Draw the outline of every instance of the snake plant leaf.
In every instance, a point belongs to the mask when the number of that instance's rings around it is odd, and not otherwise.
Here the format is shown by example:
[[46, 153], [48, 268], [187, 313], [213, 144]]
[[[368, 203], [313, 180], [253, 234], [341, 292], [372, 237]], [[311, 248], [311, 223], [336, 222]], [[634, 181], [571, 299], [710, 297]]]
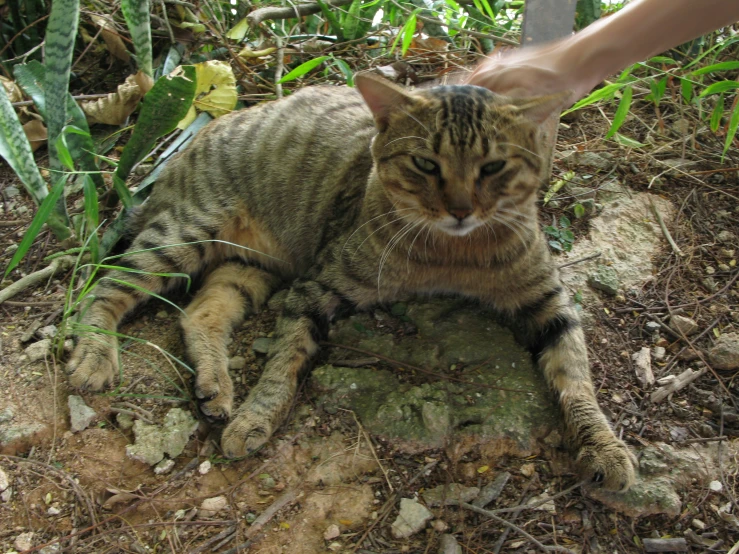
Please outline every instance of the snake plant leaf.
[[121, 7], [129, 29], [134, 46], [138, 67], [149, 76], [153, 78], [152, 44], [150, 18], [150, 4], [149, 0], [121, 0]]

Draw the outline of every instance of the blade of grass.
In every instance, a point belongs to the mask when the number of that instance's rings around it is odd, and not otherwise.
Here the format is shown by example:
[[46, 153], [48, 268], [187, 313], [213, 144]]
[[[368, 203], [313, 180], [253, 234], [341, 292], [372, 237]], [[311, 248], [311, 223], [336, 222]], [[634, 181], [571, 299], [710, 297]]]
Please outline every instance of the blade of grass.
[[734, 104], [728, 127], [721, 160], [723, 162], [727, 152], [731, 146], [739, 128], [739, 97], [735, 97]]
[[626, 86], [623, 91], [622, 97], [614, 116], [613, 122], [605, 137], [607, 139], [612, 137], [617, 132], [624, 122], [629, 111], [631, 104], [633, 94], [633, 90], [631, 86]]
[[331, 56], [320, 56], [320, 57], [309, 60], [301, 64], [283, 77], [278, 82], [278, 84], [283, 84], [298, 78], [306, 74], [317, 67], [326, 60], [331, 59]]

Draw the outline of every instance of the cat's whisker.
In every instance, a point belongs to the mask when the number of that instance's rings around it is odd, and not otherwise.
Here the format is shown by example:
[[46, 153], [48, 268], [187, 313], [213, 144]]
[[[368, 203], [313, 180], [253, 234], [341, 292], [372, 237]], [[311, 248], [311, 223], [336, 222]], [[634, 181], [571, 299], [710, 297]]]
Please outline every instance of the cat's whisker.
[[429, 139], [418, 136], [414, 136], [412, 135], [410, 136], [406, 136], [397, 138], [387, 142], [383, 148], [385, 148], [391, 144], [398, 141], [408, 139], [418, 139], [423, 141], [429, 144]]
[[408, 218], [411, 214], [406, 214], [402, 216], [379, 227], [365, 238], [360, 244], [352, 255], [349, 261], [353, 261], [354, 257], [359, 251], [362, 247], [364, 243], [372, 237], [372, 236], [383, 228], [402, 220]]
[[[428, 133], [429, 137], [433, 135], [432, 134], [430, 130], [419, 120], [417, 118], [401, 107], [400, 111], [412, 119], [417, 123]], [[426, 140], [428, 143], [428, 139], [423, 139]]]
[[378, 297], [381, 297], [381, 289], [380, 285], [383, 268], [393, 249], [411, 232], [412, 232], [421, 220], [417, 219], [407, 224], [397, 233], [392, 237], [383, 251], [380, 262], [378, 273], [377, 287], [378, 289]]
[[493, 217], [493, 221], [494, 221], [503, 225], [512, 231], [518, 238], [521, 242], [525, 249], [525, 250], [529, 250], [529, 244], [524, 238], [516, 227], [515, 227], [507, 221], [501, 218], [497, 217]]
[[407, 273], [410, 273], [410, 257], [413, 246], [416, 240], [426, 227], [428, 224], [427, 222], [423, 223], [423, 224], [421, 228], [414, 238], [410, 245], [408, 249], [407, 262]]
[[507, 146], [517, 148], [528, 153], [537, 158], [542, 159], [544, 157], [518, 144], [506, 142], [501, 142], [497, 144], [500, 146]]
[[347, 239], [342, 247], [341, 252], [342, 254], [347, 245], [350, 241], [353, 236], [361, 229], [373, 221], [382, 217], [386, 216], [390, 214], [396, 214], [405, 211], [413, 210], [416, 208], [406, 208], [398, 210], [395, 210], [395, 203], [389, 211], [374, 217], [370, 219], [358, 227]]

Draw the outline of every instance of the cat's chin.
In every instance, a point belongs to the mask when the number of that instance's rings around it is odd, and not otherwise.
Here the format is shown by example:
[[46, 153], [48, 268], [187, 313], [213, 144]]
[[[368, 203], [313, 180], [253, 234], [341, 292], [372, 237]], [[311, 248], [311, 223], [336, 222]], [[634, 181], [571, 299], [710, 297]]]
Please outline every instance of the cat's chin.
[[479, 227], [479, 223], [471, 223], [456, 223], [452, 224], [446, 223], [437, 226], [437, 228], [446, 234], [451, 236], [458, 237], [463, 237], [469, 235], [473, 231]]

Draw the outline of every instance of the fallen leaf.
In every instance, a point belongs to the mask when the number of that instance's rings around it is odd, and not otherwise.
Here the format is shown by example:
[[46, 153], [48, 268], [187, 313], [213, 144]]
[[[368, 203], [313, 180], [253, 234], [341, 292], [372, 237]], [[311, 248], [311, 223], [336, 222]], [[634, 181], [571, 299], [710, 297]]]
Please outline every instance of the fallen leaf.
[[41, 120], [33, 119], [23, 125], [23, 129], [30, 144], [32, 151], [36, 151], [37, 149], [45, 144], [48, 138], [47, 128], [46, 128]]
[[185, 129], [195, 118], [198, 111], [205, 111], [215, 118], [231, 112], [235, 106], [238, 99], [236, 88], [236, 80], [229, 64], [219, 61], [209, 61], [195, 64], [197, 82], [195, 99], [186, 116], [177, 126], [181, 129]]
[[111, 93], [106, 97], [91, 101], [81, 103], [81, 107], [87, 116], [89, 124], [101, 123], [111, 125], [121, 125], [135, 109], [141, 99], [153, 85], [152, 79], [140, 70], [137, 74], [129, 76], [123, 84], [119, 85], [116, 93]]
[[11, 103], [21, 101], [23, 97], [22, 91], [15, 82], [0, 75], [0, 81], [5, 88], [7, 94]]
[[126, 63], [130, 61], [130, 54], [127, 50], [123, 41], [116, 30], [111, 20], [103, 15], [92, 14], [91, 18], [94, 23], [102, 29], [101, 35], [106, 45], [108, 50], [112, 56]]

